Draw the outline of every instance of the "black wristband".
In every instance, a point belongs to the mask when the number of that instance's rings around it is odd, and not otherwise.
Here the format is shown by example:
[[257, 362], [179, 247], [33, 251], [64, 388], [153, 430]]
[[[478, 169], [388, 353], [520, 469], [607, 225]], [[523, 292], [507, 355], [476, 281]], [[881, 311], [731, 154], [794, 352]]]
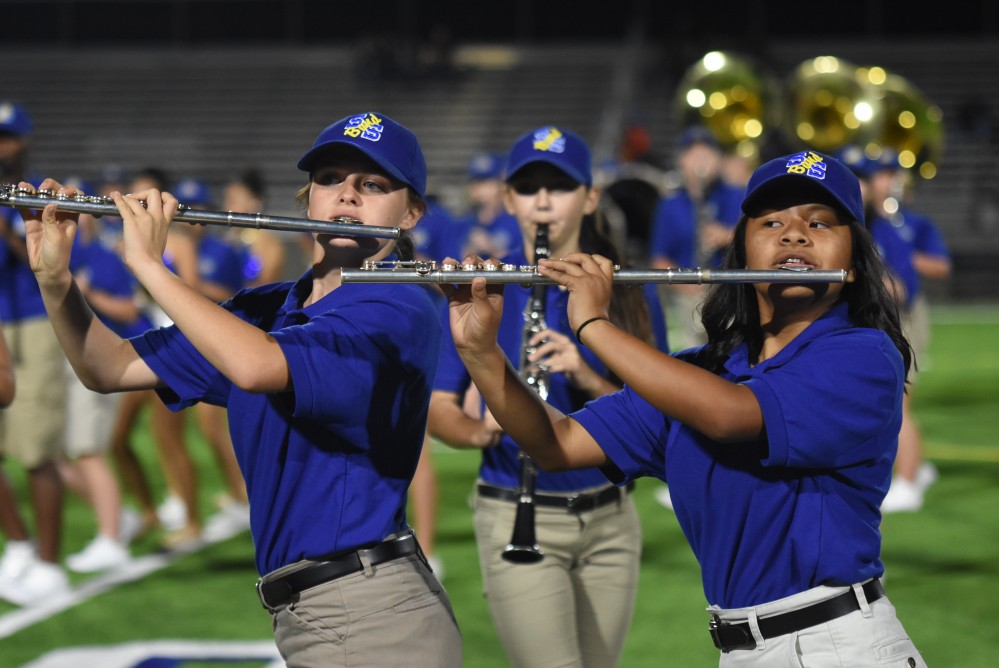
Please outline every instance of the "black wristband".
[[577, 342], [582, 343], [580, 339], [580, 335], [583, 329], [588, 325], [596, 321], [600, 320], [604, 320], [609, 322], [609, 319], [603, 316], [597, 316], [584, 321], [576, 330], [575, 335]]

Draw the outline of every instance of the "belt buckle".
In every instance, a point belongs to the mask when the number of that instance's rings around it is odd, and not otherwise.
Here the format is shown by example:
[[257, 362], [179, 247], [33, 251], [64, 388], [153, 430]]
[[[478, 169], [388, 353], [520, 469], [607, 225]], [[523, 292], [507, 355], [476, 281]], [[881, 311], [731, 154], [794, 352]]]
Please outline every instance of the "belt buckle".
[[582, 495], [577, 492], [572, 492], [566, 499], [566, 505], [567, 511], [571, 512], [575, 510], [576, 506], [581, 504], [584, 498]]
[[262, 587], [263, 581], [258, 579], [255, 586], [258, 597], [261, 603], [265, 610], [271, 610], [267, 603]]
[[[294, 597], [294, 593], [288, 585], [284, 581], [279, 581], [287, 590], [287, 595], [285, 599], [280, 602], [272, 603], [268, 602], [264, 589], [265, 582], [261, 579], [256, 582], [256, 590], [261, 603], [266, 610], [273, 611], [279, 607], [288, 603]], [[268, 584], [276, 584], [275, 580]]]
[[[714, 614], [709, 622], [709, 632], [713, 641], [714, 645], [724, 653], [738, 649], [756, 649], [756, 642], [752, 635], [748, 633], [740, 626], [731, 624], [728, 622], [720, 619], [718, 615]], [[741, 638], [733, 643], [732, 632], [736, 632]]]

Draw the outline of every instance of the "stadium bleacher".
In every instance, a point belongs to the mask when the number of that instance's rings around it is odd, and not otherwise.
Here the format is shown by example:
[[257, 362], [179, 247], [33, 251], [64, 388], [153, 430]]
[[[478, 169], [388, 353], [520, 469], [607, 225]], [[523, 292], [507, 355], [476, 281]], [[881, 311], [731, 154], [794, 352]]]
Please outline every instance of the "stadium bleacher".
[[[369, 68], [353, 48], [339, 47], [50, 48], [1, 48], [5, 71], [0, 97], [19, 100], [30, 108], [36, 127], [31, 163], [39, 173], [94, 178], [110, 163], [128, 170], [157, 165], [176, 175], [194, 176], [219, 184], [241, 167], [259, 166], [270, 186], [269, 213], [289, 214], [292, 196], [302, 180], [293, 163], [325, 124], [358, 109], [376, 109], [403, 120], [420, 136], [430, 165], [431, 187], [448, 202], [460, 202], [467, 157], [477, 150], [502, 150], [521, 132], [543, 123], [560, 123], [590, 137], [599, 154], [612, 150], [608, 126], [638, 113], [647, 121], [658, 153], [669, 157], [677, 124], [672, 112], [677, 73], [690, 63], [665, 63], [661, 45], [646, 43], [625, 60], [626, 45], [603, 42], [553, 45], [460, 45], [453, 51], [453, 67], [447, 74], [404, 71], [389, 76]], [[955, 253], [955, 276], [935, 294], [949, 298], [993, 297], [999, 271], [992, 260], [999, 249], [999, 187], [995, 182], [997, 132], [993, 126], [999, 98], [999, 42], [983, 39], [947, 41], [785, 40], [767, 45], [767, 63], [776, 76], [787, 76], [800, 61], [819, 55], [835, 55], [859, 65], [879, 65], [910, 80], [944, 111], [946, 144], [937, 179], [918, 183], [917, 206], [937, 221]], [[629, 77], [635, 85], [621, 86], [621, 77]]]

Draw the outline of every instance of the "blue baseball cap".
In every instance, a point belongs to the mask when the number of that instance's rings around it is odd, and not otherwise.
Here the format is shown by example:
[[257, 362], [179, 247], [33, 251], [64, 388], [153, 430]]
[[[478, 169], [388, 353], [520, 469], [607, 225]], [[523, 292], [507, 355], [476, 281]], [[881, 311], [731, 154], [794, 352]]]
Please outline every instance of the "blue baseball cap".
[[93, 188], [90, 183], [81, 177], [75, 175], [71, 175], [64, 178], [61, 183], [65, 187], [73, 187], [86, 194], [94, 192]]
[[473, 180], [485, 180], [498, 179], [502, 177], [504, 168], [504, 156], [496, 153], [486, 152], [475, 154], [471, 159], [468, 166], [468, 177]]
[[33, 130], [33, 125], [25, 109], [18, 103], [4, 100], [0, 100], [0, 134], [6, 134], [18, 137], [29, 135]]
[[577, 133], [552, 126], [545, 126], [523, 135], [515, 141], [507, 157], [506, 172], [506, 181], [510, 180], [516, 172], [532, 162], [544, 162], [555, 166], [579, 183], [588, 187], [592, 185], [592, 164], [590, 151], [586, 142]]
[[874, 162], [875, 162], [877, 166], [875, 171], [892, 171], [900, 169], [899, 154], [895, 149], [889, 148], [882, 148], [880, 155]]
[[851, 170], [859, 179], [868, 179], [874, 172], [875, 161], [869, 158], [861, 147], [851, 145], [841, 149], [836, 153], [834, 157]]
[[105, 186], [123, 184], [127, 182], [128, 178], [128, 174], [122, 166], [115, 164], [109, 164], [100, 171], [99, 182]]
[[180, 179], [175, 185], [173, 195], [182, 203], [188, 206], [212, 206], [213, 200], [210, 187], [203, 181], [191, 178]]
[[750, 178], [741, 208], [748, 215], [756, 215], [762, 208], [766, 197], [789, 187], [818, 187], [834, 199], [851, 218], [863, 225], [864, 219], [864, 208], [858, 178], [845, 164], [831, 157], [814, 151], [804, 151], [769, 161], [758, 168]]
[[421, 197], [425, 197], [427, 174], [425, 158], [416, 136], [407, 128], [378, 112], [367, 112], [346, 117], [330, 125], [320, 133], [311, 149], [298, 161], [297, 168], [310, 173], [323, 152], [331, 146], [340, 145], [352, 146], [366, 155], [393, 177], [414, 189]]
[[695, 144], [702, 144], [710, 147], [720, 152], [721, 148], [719, 141], [711, 131], [704, 126], [694, 125], [686, 128], [682, 131], [677, 140], [677, 146], [680, 151], [685, 151]]

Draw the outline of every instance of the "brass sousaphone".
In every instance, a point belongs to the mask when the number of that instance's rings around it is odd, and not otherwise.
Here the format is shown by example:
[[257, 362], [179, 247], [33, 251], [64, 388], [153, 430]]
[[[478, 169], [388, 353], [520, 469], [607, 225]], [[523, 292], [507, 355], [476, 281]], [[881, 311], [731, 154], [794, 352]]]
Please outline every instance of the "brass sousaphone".
[[834, 153], [848, 146], [858, 147], [873, 159], [879, 158], [883, 150], [892, 149], [897, 153], [900, 166], [917, 171], [924, 178], [934, 178], [943, 148], [942, 111], [928, 101], [911, 83], [899, 75], [886, 72], [883, 67], [859, 67], [848, 61], [832, 56], [820, 56], [800, 63], [787, 80], [788, 107], [784, 129], [792, 142], [827, 153]]
[[833, 56], [819, 56], [800, 63], [789, 76], [786, 86], [787, 94], [787, 109], [785, 133], [792, 143], [827, 153], [833, 153], [848, 145], [864, 146], [878, 136], [881, 119], [881, 100], [874, 96], [864, 76], [859, 75], [857, 65]]
[[760, 146], [767, 134], [779, 125], [780, 109], [778, 102], [780, 95], [779, 83], [748, 57], [728, 52], [711, 51], [688, 68], [678, 85], [674, 101], [676, 118], [682, 126], [701, 125], [708, 128], [725, 150], [754, 162], [758, 161]]
[[897, 74], [890, 73], [879, 67], [861, 68], [860, 73], [867, 79], [872, 95], [878, 99], [882, 109], [880, 129], [874, 140], [875, 145], [867, 148], [869, 154], [876, 153], [879, 148], [893, 149], [897, 153], [899, 166], [918, 174], [925, 179], [935, 178], [944, 146], [943, 114], [940, 108], [931, 102], [907, 79]]

